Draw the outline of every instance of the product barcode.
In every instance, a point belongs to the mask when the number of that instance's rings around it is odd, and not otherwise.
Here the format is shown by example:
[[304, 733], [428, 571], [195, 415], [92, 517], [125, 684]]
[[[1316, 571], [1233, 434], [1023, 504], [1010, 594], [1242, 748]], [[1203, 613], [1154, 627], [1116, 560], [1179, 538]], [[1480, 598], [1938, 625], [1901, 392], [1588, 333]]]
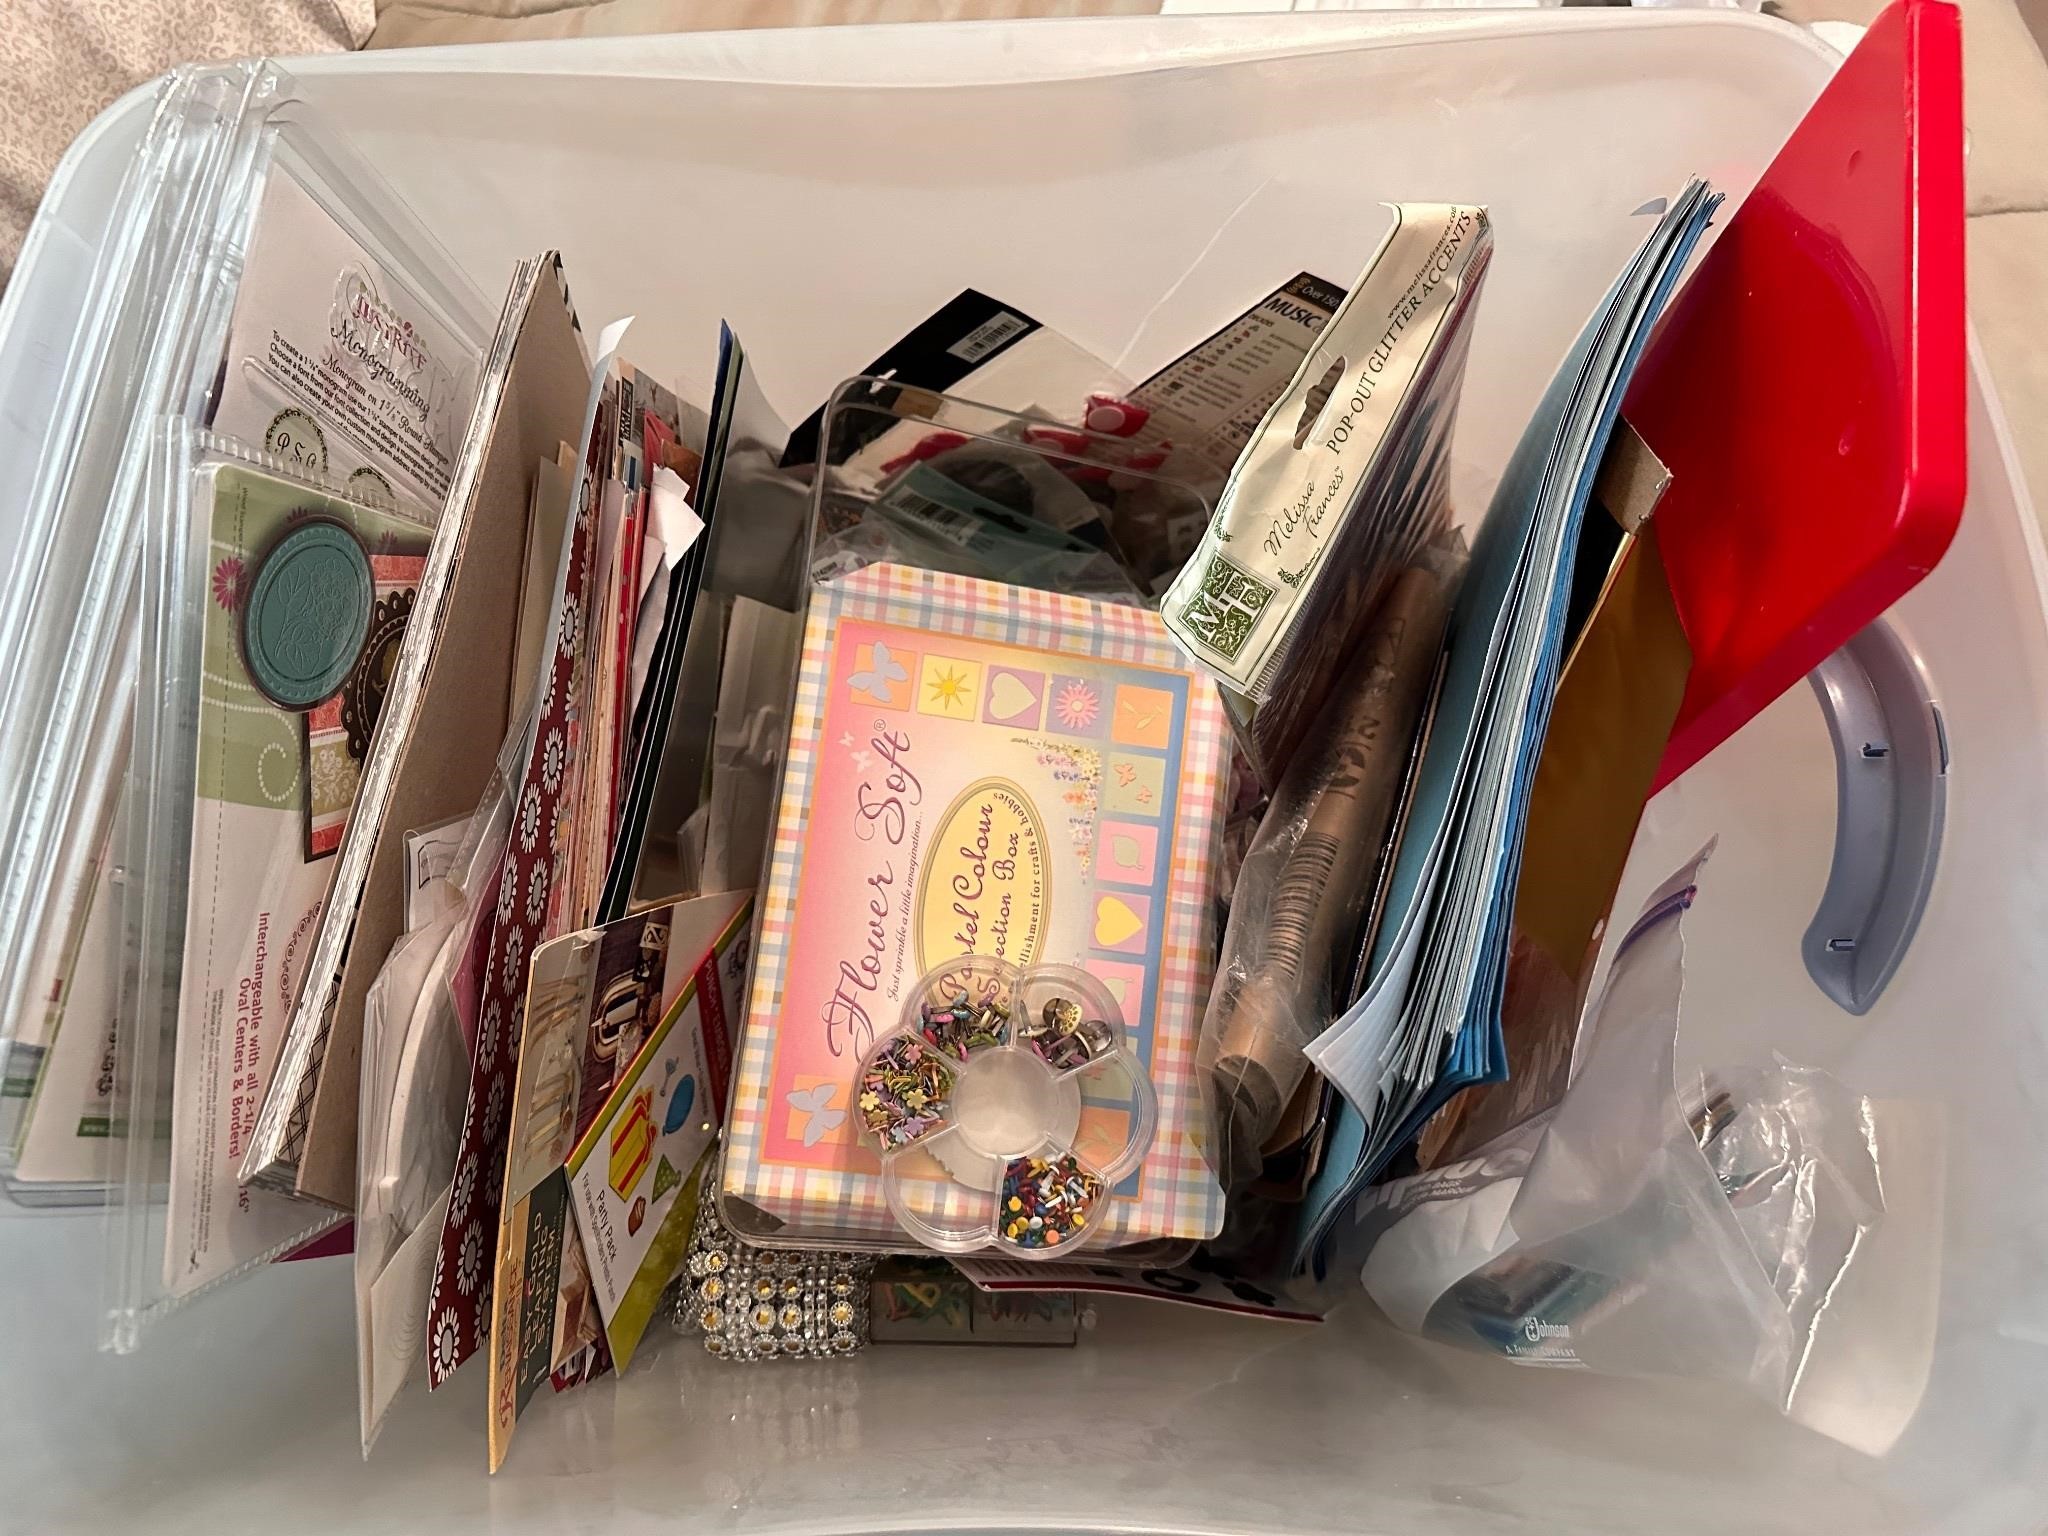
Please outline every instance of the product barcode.
[[899, 487], [888, 494], [885, 503], [888, 509], [920, 524], [930, 531], [964, 549], [971, 545], [982, 528], [981, 519], [904, 487]]
[[1011, 340], [1029, 329], [1029, 321], [1008, 312], [999, 312], [946, 350], [969, 364], [976, 363]]

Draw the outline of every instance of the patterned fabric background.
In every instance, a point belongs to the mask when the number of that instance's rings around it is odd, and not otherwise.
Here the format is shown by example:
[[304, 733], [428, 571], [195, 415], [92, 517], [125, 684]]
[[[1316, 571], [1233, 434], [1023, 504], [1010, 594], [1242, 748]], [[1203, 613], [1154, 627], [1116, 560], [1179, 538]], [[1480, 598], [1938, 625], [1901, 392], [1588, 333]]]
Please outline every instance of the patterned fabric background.
[[95, 116], [127, 90], [182, 63], [264, 54], [285, 56], [350, 49], [365, 43], [375, 22], [375, 0], [7, 0], [0, 7], [0, 287], [4, 287], [46, 185], [65, 150]]

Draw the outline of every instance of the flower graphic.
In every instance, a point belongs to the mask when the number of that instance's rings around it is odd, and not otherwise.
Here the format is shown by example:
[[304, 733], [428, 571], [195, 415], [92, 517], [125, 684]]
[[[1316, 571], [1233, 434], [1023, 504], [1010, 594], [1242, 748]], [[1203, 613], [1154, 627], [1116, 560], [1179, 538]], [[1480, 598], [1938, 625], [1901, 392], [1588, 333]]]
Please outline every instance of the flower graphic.
[[241, 597], [241, 583], [245, 566], [239, 557], [229, 556], [218, 562], [212, 573], [212, 590], [215, 601], [226, 611], [232, 613], [238, 610]]
[[456, 1265], [455, 1284], [460, 1294], [467, 1295], [473, 1292], [481, 1275], [483, 1235], [481, 1227], [471, 1226], [464, 1231]]
[[577, 651], [580, 627], [580, 614], [578, 600], [572, 596], [566, 598], [561, 617], [559, 640], [560, 653], [565, 657], [573, 658]]
[[466, 1154], [459, 1163], [451, 1189], [450, 1216], [459, 1224], [466, 1221], [471, 1201], [475, 1193], [477, 1181], [477, 1157], [473, 1151]]
[[504, 954], [505, 975], [516, 982], [521, 974], [524, 945], [524, 932], [515, 926], [506, 935]]
[[529, 923], [538, 925], [543, 915], [548, 893], [548, 866], [546, 861], [536, 861], [530, 876], [526, 907], [526, 916]]
[[1070, 730], [1086, 730], [1094, 724], [1100, 712], [1100, 698], [1095, 689], [1079, 681], [1070, 681], [1063, 685], [1055, 699], [1055, 715], [1063, 727]]
[[543, 787], [548, 794], [554, 794], [559, 787], [566, 764], [566, 747], [562, 732], [559, 728], [551, 730], [544, 744], [541, 765]]
[[[494, 1072], [499, 1042], [498, 1038], [502, 1025], [502, 1004], [498, 998], [492, 997], [486, 1006], [480, 1025], [477, 1043], [478, 1059], [484, 1071]], [[494, 1134], [487, 1125], [484, 1133], [487, 1140]]]
[[521, 852], [532, 853], [539, 832], [540, 798], [538, 786], [529, 785], [521, 801], [518, 832]]
[[501, 923], [508, 921], [514, 909], [518, 892], [518, 879], [516, 866], [508, 862], [504, 869], [496, 909], [496, 918]]
[[344, 751], [318, 750], [311, 755], [311, 782], [315, 805], [322, 808], [346, 805], [352, 801], [360, 780], [360, 770]]
[[451, 1306], [443, 1309], [436, 1326], [434, 1345], [434, 1359], [438, 1375], [444, 1380], [458, 1364], [458, 1349], [460, 1337], [460, 1323], [456, 1310]]
[[488, 1346], [491, 1335], [493, 1315], [492, 1303], [493, 1289], [493, 1277], [486, 1272], [477, 1300], [476, 1329], [478, 1349]]
[[493, 1076], [483, 1115], [482, 1130], [486, 1141], [495, 1140], [503, 1123], [505, 1096], [505, 1079], [501, 1076]]

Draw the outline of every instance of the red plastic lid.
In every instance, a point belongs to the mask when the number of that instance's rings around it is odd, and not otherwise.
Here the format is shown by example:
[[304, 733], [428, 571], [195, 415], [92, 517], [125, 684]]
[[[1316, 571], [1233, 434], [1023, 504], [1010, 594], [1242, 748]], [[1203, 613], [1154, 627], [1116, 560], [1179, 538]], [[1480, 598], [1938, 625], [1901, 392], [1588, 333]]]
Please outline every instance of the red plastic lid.
[[1900, 0], [1884, 11], [1829, 84], [1683, 288], [1642, 363], [1623, 412], [1673, 475], [1655, 516], [1674, 600], [1695, 657], [1690, 684], [1656, 782], [1660, 789], [1721, 742], [1915, 585], [1947, 550], [1962, 510], [1966, 483], [1963, 138], [1959, 12], [1944, 0]]

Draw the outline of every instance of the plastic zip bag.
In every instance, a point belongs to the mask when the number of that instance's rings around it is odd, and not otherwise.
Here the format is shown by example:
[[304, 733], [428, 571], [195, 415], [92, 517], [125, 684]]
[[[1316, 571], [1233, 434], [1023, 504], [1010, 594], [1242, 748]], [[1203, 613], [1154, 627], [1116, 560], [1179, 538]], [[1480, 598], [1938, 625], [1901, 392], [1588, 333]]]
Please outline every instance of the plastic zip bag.
[[464, 993], [474, 991], [474, 931], [498, 890], [497, 875], [510, 828], [512, 795], [505, 762], [525, 739], [524, 719], [514, 729], [483, 799], [465, 827], [445, 877], [427, 881], [412, 909], [424, 918], [397, 942], [366, 996], [361, 1066], [355, 1266], [362, 1452], [367, 1457], [393, 1401], [425, 1363], [427, 1300], [451, 1187], [466, 1101], [474, 1007], [464, 1008]]
[[1403, 1329], [1524, 1364], [1731, 1382], [1768, 1399], [1783, 1413], [1869, 1454], [1881, 1455], [1907, 1426], [1926, 1384], [1938, 1283], [1941, 1147], [1939, 1129], [1920, 1105], [1872, 1102], [1823, 1072], [1776, 1058], [1678, 1084], [1673, 1073], [1683, 967], [1682, 925], [1707, 849], [1658, 890], [1620, 946], [1597, 1012], [1595, 1042], [1563, 1101], [1459, 1162], [1373, 1189], [1360, 1203], [1342, 1251], [1382, 1309]]

